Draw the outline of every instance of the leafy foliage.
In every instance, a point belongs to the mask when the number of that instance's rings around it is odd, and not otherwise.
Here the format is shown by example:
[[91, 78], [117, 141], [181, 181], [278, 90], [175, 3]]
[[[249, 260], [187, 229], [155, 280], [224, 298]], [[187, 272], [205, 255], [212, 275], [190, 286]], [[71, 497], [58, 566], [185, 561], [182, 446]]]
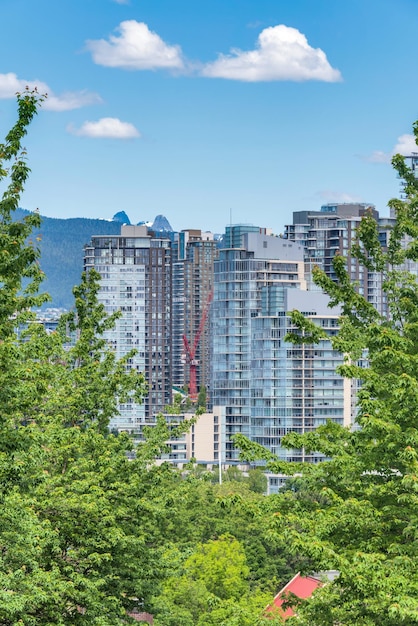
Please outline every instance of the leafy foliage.
[[[169, 427], [161, 416], [154, 427], [145, 428], [146, 440], [133, 451], [131, 440], [123, 434], [116, 436], [107, 431], [108, 421], [117, 411], [117, 402], [132, 394], [139, 401], [146, 387], [143, 377], [125, 367], [130, 354], [118, 361], [103, 338], [103, 333], [111, 328], [117, 316], [107, 316], [97, 301], [98, 276], [94, 271], [82, 276], [81, 284], [74, 289], [75, 309], [63, 318], [59, 331], [49, 334], [35, 320], [31, 308], [41, 306], [48, 297], [38, 292], [43, 276], [39, 266], [39, 244], [30, 232], [41, 225], [38, 214], [24, 215], [22, 222], [16, 219], [16, 211], [28, 172], [21, 141], [42, 100], [36, 92], [26, 92], [18, 97], [19, 114], [17, 123], [0, 147], [0, 176], [9, 183], [0, 205], [0, 623], [5, 626], [65, 626], [72, 624], [111, 626], [134, 623], [129, 613], [135, 609], [153, 611], [160, 625], [217, 624], [246, 626], [268, 623], [262, 614], [277, 583], [286, 581], [292, 566], [287, 563], [288, 552], [282, 540], [270, 537], [265, 517], [259, 513], [265, 500], [259, 493], [260, 478], [254, 474], [254, 491], [249, 490], [249, 481], [238, 483], [232, 477], [223, 487], [211, 484], [206, 473], [199, 473], [192, 468], [184, 476], [167, 464], [154, 463], [168, 439], [180, 433], [185, 426]], [[65, 341], [69, 331], [78, 337], [74, 346], [67, 350]], [[9, 170], [4, 165], [10, 160], [14, 162]]]
[[39, 216], [32, 214], [17, 222], [12, 219], [29, 172], [21, 142], [42, 98], [35, 92], [27, 91], [18, 97], [19, 119], [0, 147], [2, 163], [13, 160], [11, 168], [1, 167], [1, 176], [9, 181], [0, 204], [0, 504], [0, 622], [6, 626], [22, 623], [29, 626], [77, 623], [101, 625], [128, 623], [130, 619], [127, 613], [139, 603], [145, 604], [164, 570], [159, 564], [162, 549], [155, 530], [165, 510], [160, 497], [153, 497], [163, 470], [149, 466], [155, 448], [145, 443], [134, 461], [128, 460], [127, 453], [132, 445], [128, 438], [111, 436], [106, 428], [109, 417], [115, 413], [117, 398], [129, 393], [140, 396], [145, 388], [142, 376], [125, 371], [125, 361], [118, 362], [107, 349], [100, 334], [113, 323], [97, 303], [97, 275], [85, 276], [76, 291], [76, 312], [66, 320], [80, 338], [69, 352], [64, 350], [63, 333], [49, 334], [33, 320], [32, 307], [41, 305], [47, 297], [37, 292], [43, 276], [38, 264], [39, 250], [29, 239], [32, 227], [39, 227]]
[[[337, 256], [334, 260], [336, 283], [317, 268], [314, 275], [315, 282], [330, 296], [331, 304], [339, 304], [342, 309], [341, 331], [333, 341], [333, 346], [344, 354], [345, 362], [339, 369], [342, 376], [361, 380], [358, 402], [357, 429], [351, 430], [329, 423], [306, 435], [289, 434], [284, 440], [285, 446], [321, 452], [332, 460], [311, 466], [273, 461], [267, 463], [272, 470], [303, 476], [277, 502], [277, 512], [271, 519], [271, 532], [286, 537], [294, 552], [308, 557], [306, 571], [339, 570], [339, 575], [333, 583], [329, 582], [298, 608], [298, 617], [288, 621], [300, 626], [369, 625], [389, 626], [418, 624], [418, 571], [416, 566], [418, 555], [418, 352], [417, 276], [408, 271], [407, 262], [418, 261], [418, 181], [398, 154], [393, 160], [394, 167], [406, 182], [407, 200], [392, 200], [389, 204], [396, 212], [397, 219], [386, 250], [380, 246], [377, 224], [371, 216], [365, 216], [359, 225], [353, 254], [372, 271], [379, 273], [388, 306], [388, 315], [381, 315], [357, 292], [346, 270], [344, 258]], [[289, 338], [296, 342], [315, 339], [315, 329], [297, 312], [292, 318], [300, 330]], [[364, 368], [357, 360], [363, 355], [367, 356], [368, 367]], [[258, 454], [247, 441], [248, 454]], [[418, 127], [416, 123], [414, 129], [417, 138]]]
[[206, 626], [221, 624], [226, 626], [264, 624], [272, 625], [278, 621], [263, 618], [263, 611], [269, 599], [267, 595], [257, 591], [250, 594], [247, 580], [250, 572], [246, 562], [244, 550], [238, 541], [230, 535], [222, 535], [217, 539], [198, 545], [190, 556], [186, 558], [180, 569], [180, 575], [168, 579], [163, 596], [160, 600], [159, 615], [156, 622], [157, 626], [169, 626], [180, 623], [186, 626]]

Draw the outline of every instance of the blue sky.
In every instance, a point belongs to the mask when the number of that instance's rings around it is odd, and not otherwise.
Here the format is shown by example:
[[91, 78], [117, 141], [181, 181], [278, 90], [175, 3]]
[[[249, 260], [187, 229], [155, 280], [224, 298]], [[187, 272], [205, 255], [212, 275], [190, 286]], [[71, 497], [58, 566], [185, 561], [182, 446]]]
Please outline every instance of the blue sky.
[[21, 205], [51, 217], [109, 217], [124, 209], [133, 223], [164, 214], [176, 230], [195, 227], [222, 233], [228, 223], [254, 223], [281, 232], [295, 210], [316, 209], [328, 201], [358, 201], [374, 203], [383, 216], [388, 214], [387, 201], [399, 193], [399, 184], [389, 162], [394, 150], [409, 153], [414, 146], [411, 135], [412, 124], [418, 117], [417, 0], [94, 0], [1, 0], [0, 77], [0, 137], [5, 136], [16, 116], [15, 93], [28, 84], [48, 93], [48, 99], [31, 127], [26, 143], [31, 174]]

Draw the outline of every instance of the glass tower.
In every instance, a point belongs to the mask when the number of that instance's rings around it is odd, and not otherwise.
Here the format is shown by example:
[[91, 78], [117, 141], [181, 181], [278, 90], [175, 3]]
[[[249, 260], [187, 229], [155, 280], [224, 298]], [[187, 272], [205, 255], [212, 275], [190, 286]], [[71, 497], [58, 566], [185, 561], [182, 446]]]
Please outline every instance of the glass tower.
[[308, 291], [304, 275], [304, 250], [301, 244], [271, 235], [261, 228], [246, 233], [244, 225], [238, 225], [239, 237], [233, 232], [224, 238], [224, 245], [215, 264], [212, 324], [213, 355], [212, 360], [214, 413], [222, 416], [224, 434], [221, 453], [224, 462], [238, 462], [238, 452], [232, 439], [236, 433], [241, 433], [266, 447], [283, 459], [315, 462], [320, 460], [319, 455], [313, 454], [308, 455], [302, 450], [285, 450], [281, 445], [281, 438], [288, 432], [309, 432], [329, 419], [348, 425], [352, 423], [351, 383], [345, 381], [335, 373], [335, 367], [343, 361], [341, 355], [333, 350], [329, 339], [324, 339], [317, 345], [295, 346], [284, 339], [292, 327], [289, 312], [294, 309], [299, 310], [326, 330], [327, 335], [336, 334], [338, 327], [338, 310], [328, 308], [328, 297], [316, 291]]
[[128, 431], [140, 436], [142, 424], [153, 421], [155, 414], [163, 410], [171, 401], [171, 299], [172, 277], [171, 244], [170, 239], [150, 237], [146, 226], [122, 226], [120, 236], [93, 236], [90, 243], [85, 249], [84, 263], [86, 271], [93, 267], [99, 272], [101, 279], [98, 300], [109, 314], [120, 310], [122, 314], [113, 330], [106, 332], [105, 337], [120, 358], [133, 349], [137, 352], [128, 362], [128, 367], [144, 373], [148, 386], [148, 393], [141, 405], [131, 401], [119, 405], [120, 415], [111, 420], [110, 428]]

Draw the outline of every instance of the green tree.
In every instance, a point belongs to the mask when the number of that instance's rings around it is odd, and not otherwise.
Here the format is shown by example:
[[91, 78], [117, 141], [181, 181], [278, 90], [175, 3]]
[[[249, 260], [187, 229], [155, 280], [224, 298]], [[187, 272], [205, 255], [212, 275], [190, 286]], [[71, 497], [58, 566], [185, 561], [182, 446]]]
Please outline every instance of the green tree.
[[49, 626], [75, 624], [110, 626], [130, 623], [129, 611], [139, 606], [146, 609], [167, 567], [161, 530], [169, 513], [168, 501], [170, 494], [161, 488], [171, 470], [165, 465], [158, 467], [152, 462], [170, 433], [163, 419], [147, 433], [147, 441], [138, 447], [136, 457], [130, 461], [126, 453], [132, 451], [132, 441], [126, 436], [112, 436], [107, 429], [108, 419], [117, 413], [117, 400], [132, 394], [138, 400], [145, 388], [143, 377], [135, 372], [126, 370], [126, 359], [117, 362], [101, 336], [113, 324], [97, 301], [97, 275], [90, 273], [75, 291], [75, 312], [65, 320], [78, 336], [77, 344], [66, 352], [62, 332], [49, 334], [35, 321], [31, 309], [42, 304], [48, 296], [37, 293], [43, 277], [39, 264], [37, 243], [30, 239], [32, 228], [39, 226], [38, 214], [30, 214], [18, 223], [12, 219], [29, 172], [22, 141], [42, 99], [36, 92], [27, 91], [18, 96], [18, 120], [0, 147], [0, 177], [6, 185], [0, 204], [0, 623], [5, 626]]
[[254, 468], [249, 470], [248, 475], [248, 481], [250, 490], [261, 494], [265, 494], [267, 490], [267, 478], [262, 468]]
[[184, 626], [213, 626], [217, 625], [232, 626], [254, 626], [264, 624], [272, 626], [280, 621], [264, 617], [264, 610], [272, 596], [256, 590], [250, 591], [248, 583], [249, 572], [244, 551], [240, 543], [233, 536], [224, 535], [216, 539], [197, 545], [191, 555], [186, 558], [175, 575], [166, 582], [163, 595], [158, 598], [155, 622], [157, 626], [176, 626], [180, 623]]
[[[298, 617], [288, 621], [299, 625], [367, 625], [391, 626], [418, 624], [418, 352], [418, 287], [416, 275], [407, 271], [407, 263], [418, 260], [418, 181], [401, 156], [396, 155], [392, 163], [405, 184], [406, 200], [395, 199], [388, 203], [398, 219], [391, 230], [387, 251], [381, 247], [376, 222], [370, 215], [363, 218], [359, 225], [353, 253], [370, 270], [382, 275], [382, 290], [388, 304], [388, 315], [382, 316], [357, 292], [346, 270], [344, 257], [334, 258], [335, 283], [317, 268], [314, 273], [315, 282], [330, 296], [331, 302], [342, 307], [341, 330], [332, 344], [345, 355], [345, 363], [338, 369], [343, 377], [360, 379], [361, 383], [358, 399], [357, 429], [352, 430], [330, 423], [307, 435], [289, 434], [283, 442], [289, 447], [323, 452], [330, 460], [314, 466], [269, 462], [272, 470], [303, 475], [296, 493], [290, 490], [277, 501], [278, 511], [271, 521], [271, 530], [286, 537], [295, 552], [305, 554], [309, 560], [306, 570], [338, 570], [340, 574], [335, 581], [326, 583], [310, 602], [302, 603], [298, 610]], [[321, 331], [295, 311], [293, 319], [299, 329], [291, 339], [296, 342], [316, 340]], [[358, 359], [367, 356], [368, 367], [364, 369]], [[288, 501], [297, 502], [297, 509], [289, 508]], [[418, 138], [418, 123], [413, 130]]]
[[231, 536], [224, 535], [218, 539], [200, 545], [185, 563], [185, 568], [189, 576], [195, 580], [201, 580], [209, 592], [220, 598], [238, 598], [246, 589], [246, 582], [249, 576], [249, 572], [244, 551], [238, 541]]
[[[184, 577], [183, 563], [197, 550], [197, 546], [209, 544], [225, 535], [235, 538], [244, 552], [249, 572], [244, 596], [248, 603], [250, 598], [259, 598], [258, 605], [259, 611], [270, 602], [279, 589], [300, 569], [300, 560], [291, 554], [285, 539], [271, 531], [268, 521], [269, 515], [275, 511], [273, 499], [250, 491], [247, 482], [228, 481], [220, 485], [211, 483], [206, 473], [190, 471], [185, 477], [171, 473], [166, 476], [167, 481], [161, 489], [170, 495], [169, 505], [170, 515], [165, 518], [161, 527], [167, 552], [176, 558], [169, 557], [172, 585], [176, 599], [180, 588], [180, 579], [184, 582], [181, 600], [173, 601], [173, 596], [167, 584], [155, 597], [153, 612], [161, 624], [187, 623], [183, 614], [195, 604], [188, 604], [187, 594], [191, 594], [205, 604], [203, 608], [199, 604], [201, 612], [213, 609], [213, 596], [209, 607], [206, 594], [199, 593], [206, 581], [199, 579], [198, 589], [191, 590], [194, 583], [190, 576]], [[167, 621], [170, 614], [172, 622]], [[194, 624], [192, 615], [189, 620]], [[177, 612], [181, 607], [181, 616]]]
[[[73, 332], [78, 338], [76, 344], [65, 353], [65, 370], [69, 387], [65, 392], [61, 381], [61, 395], [66, 394], [71, 424], [95, 424], [103, 434], [107, 433], [109, 419], [118, 413], [117, 406], [119, 402], [125, 402], [130, 395], [139, 403], [147, 390], [143, 376], [138, 374], [136, 370], [127, 368], [129, 360], [133, 355], [133, 350], [120, 359], [116, 359], [115, 354], [104, 337], [104, 333], [114, 327], [116, 319], [120, 316], [120, 310], [108, 317], [102, 304], [98, 304], [97, 296], [100, 286], [100, 276], [94, 269], [82, 274], [81, 285], [74, 287], [75, 309], [61, 318], [60, 322], [64, 340], [66, 331]], [[106, 380], [106, 393], [103, 393], [103, 384]]]
[[207, 394], [206, 387], [202, 385], [199, 390], [197, 402], [197, 406], [205, 410], [206, 410], [207, 404]]

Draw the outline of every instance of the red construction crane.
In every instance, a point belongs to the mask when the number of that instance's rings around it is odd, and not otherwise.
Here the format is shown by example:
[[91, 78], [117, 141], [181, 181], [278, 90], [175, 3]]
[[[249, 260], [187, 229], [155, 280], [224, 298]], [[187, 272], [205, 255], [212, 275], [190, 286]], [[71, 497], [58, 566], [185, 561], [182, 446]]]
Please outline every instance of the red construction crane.
[[187, 338], [184, 334], [183, 337], [183, 342], [185, 351], [189, 366], [189, 396], [192, 402], [196, 402], [198, 395], [197, 391], [196, 368], [199, 362], [195, 357], [200, 340], [207, 318], [210, 306], [213, 296], [213, 291], [210, 291], [207, 298], [200, 322], [192, 347], [191, 347]]

